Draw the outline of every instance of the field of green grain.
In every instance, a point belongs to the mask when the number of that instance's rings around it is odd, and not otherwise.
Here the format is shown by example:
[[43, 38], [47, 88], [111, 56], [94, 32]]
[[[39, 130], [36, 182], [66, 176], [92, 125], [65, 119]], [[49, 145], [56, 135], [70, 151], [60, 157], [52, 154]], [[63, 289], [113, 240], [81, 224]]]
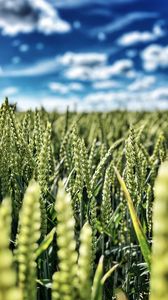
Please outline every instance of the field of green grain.
[[137, 112], [117, 111], [106, 113], [73, 113], [67, 111], [64, 115], [56, 112], [48, 113], [43, 109], [35, 111], [17, 112], [16, 106], [10, 106], [6, 98], [0, 109], [0, 271], [0, 300], [127, 300], [168, 300], [168, 161], [168, 112]]

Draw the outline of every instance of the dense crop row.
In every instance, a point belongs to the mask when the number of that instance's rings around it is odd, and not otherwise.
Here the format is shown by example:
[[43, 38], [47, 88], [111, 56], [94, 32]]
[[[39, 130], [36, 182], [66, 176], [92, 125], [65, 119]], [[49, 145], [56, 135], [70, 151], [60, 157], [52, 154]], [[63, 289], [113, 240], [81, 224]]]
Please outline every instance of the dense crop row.
[[[156, 193], [154, 187], [159, 167], [167, 158], [168, 150], [168, 131], [167, 112], [140, 113], [130, 112], [122, 112], [79, 114], [66, 112], [66, 114], [48, 113], [43, 109], [34, 112], [18, 113], [15, 107], [11, 107], [6, 100], [0, 109], [0, 130], [1, 134], [0, 147], [0, 218], [0, 300], [50, 300], [77, 300], [126, 299], [124, 293], [130, 300], [149, 299], [151, 251], [153, 226], [154, 222], [154, 250], [152, 262], [151, 300], [168, 300], [168, 254], [166, 241], [168, 234], [167, 226], [168, 204], [168, 192], [166, 188], [168, 184], [168, 165], [164, 163], [156, 183]], [[156, 194], [156, 198], [153, 218], [153, 203]]]

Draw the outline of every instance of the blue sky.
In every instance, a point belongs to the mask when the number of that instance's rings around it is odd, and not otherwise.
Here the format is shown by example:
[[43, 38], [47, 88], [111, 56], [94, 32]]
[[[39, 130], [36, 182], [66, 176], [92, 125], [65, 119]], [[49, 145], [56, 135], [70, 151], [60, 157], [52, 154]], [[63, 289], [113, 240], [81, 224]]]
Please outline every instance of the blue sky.
[[120, 108], [133, 110], [138, 109], [168, 109], [168, 7], [167, 0], [33, 0], [0, 0], [0, 98], [2, 103], [4, 96], [8, 96], [11, 102], [16, 102], [21, 110], [43, 106], [49, 110], [56, 109], [62, 111], [68, 106], [73, 110], [76, 106], [78, 111], [96, 111], [116, 109]]

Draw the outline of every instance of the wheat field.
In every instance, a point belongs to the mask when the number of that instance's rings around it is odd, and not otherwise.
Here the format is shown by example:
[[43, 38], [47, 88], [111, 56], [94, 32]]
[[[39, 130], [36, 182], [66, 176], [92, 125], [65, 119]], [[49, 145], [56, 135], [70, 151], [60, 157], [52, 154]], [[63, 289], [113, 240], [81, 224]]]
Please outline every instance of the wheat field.
[[79, 113], [71, 112], [61, 113], [53, 112], [49, 113], [42, 109], [34, 111], [18, 112], [16, 106], [10, 106], [6, 98], [0, 109], [0, 129], [1, 133], [0, 152], [0, 300], [108, 300], [112, 299], [123, 300], [168, 300], [168, 141], [168, 129], [167, 112], [139, 112], [117, 111], [106, 113]]

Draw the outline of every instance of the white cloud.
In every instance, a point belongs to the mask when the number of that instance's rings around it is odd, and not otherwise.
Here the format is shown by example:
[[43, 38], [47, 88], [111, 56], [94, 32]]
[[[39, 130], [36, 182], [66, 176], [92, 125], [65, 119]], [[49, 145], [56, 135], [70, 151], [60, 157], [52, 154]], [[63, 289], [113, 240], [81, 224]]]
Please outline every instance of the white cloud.
[[91, 66], [104, 64], [107, 60], [107, 55], [104, 53], [79, 53], [67, 52], [62, 56], [58, 57], [59, 61], [59, 63], [65, 66], [72, 65], [80, 65]]
[[159, 87], [152, 91], [142, 91], [140, 94], [139, 91], [128, 91], [123, 89], [119, 91], [111, 92], [100, 92], [87, 95], [84, 100], [83, 108], [87, 107], [89, 111], [89, 109], [94, 111], [98, 110], [99, 111], [108, 111], [114, 109], [118, 109], [122, 110], [125, 109], [134, 111], [139, 110], [147, 110], [164, 109], [168, 109], [168, 88], [166, 87]]
[[141, 56], [143, 60], [143, 66], [146, 71], [154, 71], [158, 69], [158, 68], [162, 68], [163, 69], [168, 68], [168, 46], [164, 46], [166, 47], [156, 44], [152, 44], [143, 50]]
[[67, 84], [68, 83], [63, 84], [58, 82], [50, 82], [48, 86], [49, 86], [49, 89], [53, 92], [63, 94], [67, 94], [73, 92], [78, 92], [82, 90], [83, 90], [83, 85], [79, 83], [75, 82]]
[[118, 108], [118, 102], [115, 101], [115, 94], [113, 93], [109, 94], [103, 93], [94, 93], [96, 94], [91, 94], [81, 99], [77, 97], [61, 97], [57, 96], [53, 97], [46, 97], [38, 99], [30, 96], [28, 97], [24, 95], [13, 100], [14, 102], [17, 101], [17, 106], [19, 110], [24, 111], [30, 109], [40, 108], [42, 105], [47, 111], [51, 111], [56, 110], [60, 112], [65, 112], [68, 106], [71, 111], [73, 111], [77, 109], [78, 112], [87, 111], [95, 111], [108, 110]]
[[123, 35], [119, 38], [118, 43], [119, 45], [124, 46], [130, 46], [139, 43], [148, 42], [153, 41], [165, 35], [165, 31], [158, 25], [155, 25], [152, 32], [146, 31], [143, 32], [137, 31], [130, 32]]
[[133, 45], [137, 43], [143, 42], [152, 41], [156, 38], [155, 37], [152, 33], [146, 31], [144, 32], [135, 31], [133, 32], [127, 33], [122, 36], [119, 40], [118, 43], [123, 46], [128, 46]]
[[51, 82], [50, 84], [49, 82], [49, 86], [48, 84], [50, 90], [54, 92], [57, 92], [62, 94], [66, 94], [68, 91], [69, 90], [67, 86], [63, 84], [56, 82]]
[[158, 100], [156, 101], [163, 100], [167, 100], [168, 102], [168, 87], [159, 87], [155, 89], [151, 92], [151, 98], [154, 100]]
[[100, 91], [88, 93], [86, 96], [81, 95], [77, 97], [78, 96], [72, 96], [66, 97], [63, 95], [54, 95], [50, 97], [45, 96], [37, 98], [32, 96], [18, 95], [14, 100], [13, 96], [13, 101], [18, 103], [18, 108], [21, 110], [33, 109], [38, 108], [42, 106], [49, 111], [56, 110], [61, 112], [66, 110], [68, 105], [70, 110], [85, 111], [107, 111], [117, 109], [125, 110], [123, 109], [132, 110], [143, 110], [168, 109], [168, 88], [165, 86], [155, 88], [151, 90], [142, 90], [141, 93], [137, 90], [130, 90], [123, 88], [119, 90], [111, 91]]
[[143, 89], [141, 93], [138, 91], [129, 91], [124, 88], [118, 91], [107, 92], [107, 91], [88, 94], [82, 101], [83, 103], [83, 110], [100, 111], [106, 111], [117, 109], [123, 110], [124, 109], [136, 111], [137, 110], [147, 110], [164, 109], [168, 109], [168, 87], [158, 87], [153, 90], [147, 91]]
[[13, 86], [11, 86], [4, 88], [1, 92], [2, 96], [7, 97], [15, 95], [19, 92], [19, 89], [17, 87]]
[[4, 12], [2, 16], [0, 13], [0, 29], [2, 29], [2, 34], [5, 35], [14, 36], [18, 34], [19, 33], [29, 33], [33, 31], [34, 29], [34, 25], [30, 21], [26, 23], [27, 22], [23, 23], [25, 22], [18, 16], [17, 18], [12, 19], [12, 17], [8, 17], [8, 18], [5, 17], [5, 13]]
[[150, 87], [156, 82], [156, 78], [153, 76], [146, 76], [140, 79], [135, 80], [133, 83], [128, 86], [128, 90], [133, 91], [137, 91], [141, 92], [141, 91]]
[[116, 61], [112, 66], [111, 70], [111, 74], [114, 75], [116, 75], [124, 73], [129, 70], [133, 67], [133, 61], [130, 59], [123, 59]]
[[74, 80], [79, 80], [77, 79], [84, 80], [92, 80], [93, 76], [93, 69], [91, 73], [91, 69], [90, 67], [80, 66], [73, 66], [71, 67], [67, 70], [66, 70], [64, 74], [67, 79]]
[[[73, 80], [75, 78], [78, 80], [82, 78], [78, 77], [79, 76], [80, 76], [80, 71], [82, 74], [85, 69], [89, 71], [89, 74], [93, 67], [94, 68], [95, 68], [99, 66], [104, 66], [107, 59], [107, 58], [106, 54], [100, 53], [74, 53], [68, 52], [63, 55], [40, 61], [28, 66], [23, 66], [19, 68], [15, 68], [11, 69], [7, 68], [3, 68], [3, 69], [0, 75], [4, 77], [19, 77], [24, 76], [22, 77], [45, 75], [55, 73], [60, 70], [68, 69], [69, 67], [69, 72], [75, 72], [72, 76]], [[77, 77], [75, 77], [75, 74], [77, 74]], [[79, 71], [79, 75], [78, 74]]]
[[93, 88], [97, 90], [108, 89], [119, 87], [119, 83], [115, 81], [111, 80], [107, 80], [105, 81], [101, 81], [95, 82], [92, 84]]
[[83, 89], [83, 85], [81, 83], [73, 82], [69, 84], [69, 86], [70, 90], [75, 91], [82, 91]]
[[123, 75], [133, 67], [133, 63], [132, 60], [128, 59], [122, 59], [117, 61], [112, 65], [100, 65], [93, 67], [81, 66], [73, 66], [70, 68], [65, 72], [65, 76], [69, 79], [74, 80], [76, 80], [80, 78], [80, 80], [106, 80], [113, 76], [121, 76]]
[[29, 109], [35, 110], [37, 108], [44, 107], [47, 111], [51, 111], [55, 110], [61, 112], [67, 111], [66, 110], [68, 106], [69, 108], [69, 109], [74, 111], [76, 104], [80, 102], [80, 99], [73, 96], [72, 98], [58, 97], [40, 97], [40, 99], [37, 99], [37, 97], [32, 97], [30, 96], [28, 97], [24, 95], [17, 97], [17, 99], [15, 99], [10, 103], [17, 102], [17, 106], [20, 111], [25, 111]]
[[6, 0], [4, 1], [0, 1], [0, 27], [2, 30], [2, 34], [7, 35], [14, 36], [20, 33], [29, 33], [33, 31], [37, 31], [41, 32], [45, 34], [50, 34], [55, 32], [58, 33], [65, 33], [71, 30], [71, 27], [69, 23], [61, 19], [57, 11], [52, 4], [45, 0], [31, 1], [33, 0]]
[[128, 79], [132, 79], [137, 77], [138, 73], [138, 72], [133, 69], [131, 69], [127, 71], [126, 74], [125, 74]]

